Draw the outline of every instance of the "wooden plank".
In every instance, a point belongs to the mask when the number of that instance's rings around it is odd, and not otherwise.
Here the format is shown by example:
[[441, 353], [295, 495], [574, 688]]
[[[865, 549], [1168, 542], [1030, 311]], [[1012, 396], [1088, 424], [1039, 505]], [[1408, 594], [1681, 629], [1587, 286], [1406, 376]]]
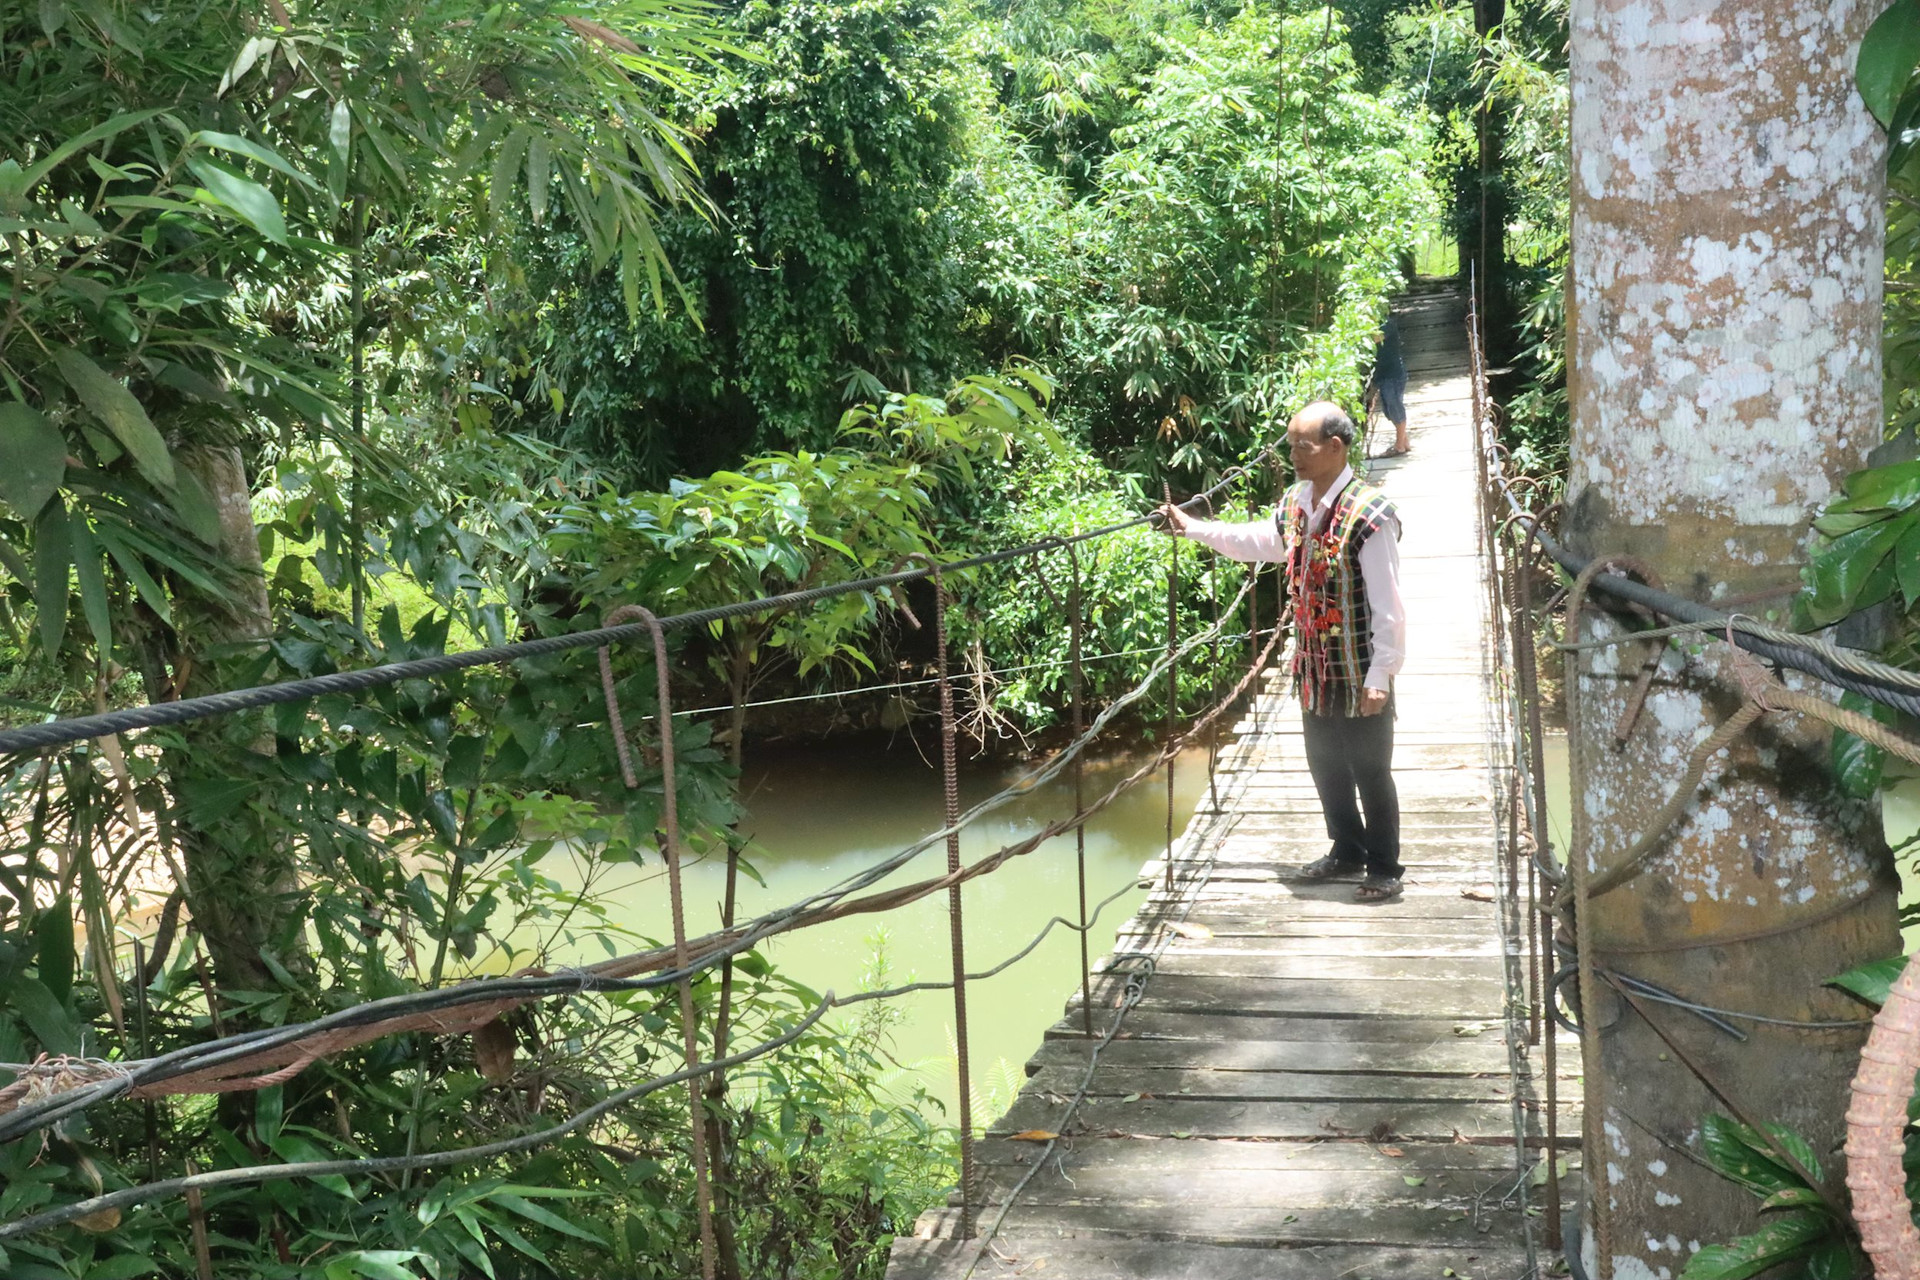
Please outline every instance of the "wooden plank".
[[[1247, 953], [1284, 955], [1363, 954], [1501, 954], [1505, 943], [1489, 921], [1447, 917], [1384, 930], [1368, 919], [1275, 920], [1263, 914], [1195, 914], [1182, 921], [1132, 922], [1122, 926], [1115, 943], [1118, 950], [1136, 951], [1159, 944], [1167, 933], [1166, 949], [1211, 954]], [[1175, 923], [1187, 927], [1187, 937], [1172, 930]]]
[[[1256, 902], [1268, 906], [1286, 899], [1288, 915], [1301, 920], [1349, 918], [1359, 915], [1378, 921], [1421, 921], [1440, 918], [1496, 920], [1495, 905], [1464, 898], [1456, 891], [1449, 894], [1410, 891], [1388, 902], [1356, 902], [1354, 882], [1318, 882], [1300, 886], [1236, 885], [1226, 889], [1206, 888], [1193, 897], [1201, 910], [1244, 911]], [[1189, 918], [1164, 912], [1184, 906], [1189, 899], [1179, 891], [1168, 899], [1157, 879], [1139, 918], [1146, 923], [1158, 918], [1173, 919]]]
[[[1408, 967], [1404, 955], [1362, 955], [1330, 948], [1335, 954], [1286, 955], [1270, 954], [1227, 954], [1173, 948], [1158, 960], [1152, 983], [1177, 977], [1236, 980], [1261, 983], [1300, 980], [1315, 982], [1352, 981], [1391, 983], [1402, 982]], [[1446, 956], [1430, 953], [1427, 962], [1418, 967], [1422, 983], [1503, 984], [1505, 958], [1494, 956]], [[1157, 1002], [1169, 997], [1165, 990], [1153, 992]]]
[[[1179, 1071], [1192, 1069], [1197, 1061], [1214, 1073], [1292, 1071], [1313, 1072], [1346, 1071], [1357, 1073], [1394, 1072], [1433, 1075], [1472, 1075], [1509, 1070], [1506, 1044], [1490, 1038], [1465, 1038], [1448, 1034], [1445, 1038], [1428, 1042], [1344, 1042], [1321, 1040], [1287, 1040], [1222, 1042], [1199, 1049], [1188, 1041], [1118, 1038], [1101, 1051], [1101, 1071]], [[1027, 1065], [1030, 1073], [1059, 1070], [1073, 1073], [1074, 1091], [1084, 1073], [1090, 1044], [1086, 1041], [1045, 1040]]]
[[[1486, 979], [1454, 982], [1404, 976], [1386, 985], [1376, 979], [1320, 978], [1254, 978], [1177, 974], [1154, 975], [1150, 984], [1155, 1009], [1161, 1011], [1233, 1015], [1310, 1014], [1364, 1018], [1377, 1013], [1398, 1016], [1451, 1016], [1490, 1020], [1504, 1015], [1505, 983]], [[1108, 975], [1095, 978], [1092, 991], [1094, 1008], [1110, 1007], [1123, 985]], [[1078, 1008], [1077, 991], [1067, 1007]]]
[[[1477, 1250], [1499, 1241], [1523, 1238], [1519, 1213], [1488, 1208], [1476, 1213], [1469, 1197], [1409, 1196], [1404, 1203], [1358, 1207], [1303, 1207], [1296, 1212], [1283, 1204], [1238, 1201], [1106, 1202], [1029, 1206], [1023, 1197], [1007, 1215], [1001, 1229], [1010, 1241], [1035, 1240], [1024, 1247], [1030, 1252], [1042, 1237], [1125, 1239], [1168, 1242], [1184, 1248], [1192, 1244], [1251, 1245], [1271, 1248], [1333, 1244], [1411, 1248]], [[957, 1210], [949, 1210], [946, 1222], [957, 1220]], [[1319, 1280], [1335, 1280], [1323, 1272]]]
[[1464, 1247], [1313, 1245], [1286, 1247], [1267, 1242], [1245, 1247], [1185, 1243], [1177, 1249], [1119, 1238], [1087, 1240], [1041, 1239], [1007, 1232], [986, 1252], [968, 1241], [901, 1238], [894, 1244], [888, 1275], [899, 1280], [933, 1280], [965, 1274], [976, 1253], [985, 1252], [985, 1262], [972, 1272], [980, 1280], [1018, 1276], [1036, 1280], [1247, 1280], [1433, 1280], [1450, 1269], [1463, 1280], [1521, 1280], [1529, 1274], [1524, 1252], [1507, 1245], [1489, 1246], [1485, 1241]]
[[[1389, 1072], [1309, 1071], [1224, 1072], [1203, 1068], [1177, 1069], [1135, 1069], [1101, 1066], [1085, 1097], [1106, 1099], [1136, 1097], [1191, 1101], [1245, 1100], [1271, 1102], [1310, 1102], [1321, 1099], [1349, 1102], [1430, 1102], [1505, 1103], [1510, 1096], [1504, 1064], [1492, 1072], [1435, 1076]], [[1047, 1068], [1031, 1077], [1031, 1090], [1047, 1103], [1049, 1093], [1060, 1099], [1058, 1115], [1064, 1115], [1064, 1102], [1078, 1095], [1084, 1068]]]
[[[1225, 1205], [1251, 1203], [1283, 1207], [1294, 1214], [1313, 1209], [1363, 1210], [1373, 1206], [1456, 1206], [1476, 1198], [1496, 1200], [1517, 1180], [1508, 1151], [1509, 1166], [1496, 1169], [1413, 1170], [1400, 1168], [1360, 1171], [1199, 1167], [1175, 1171], [1147, 1166], [1119, 1170], [1067, 1160], [1064, 1178], [1053, 1163], [1023, 1190], [1019, 1205], [1069, 1207], [1092, 1204], [1171, 1205], [1187, 1203]], [[989, 1204], [1002, 1200], [1025, 1172], [1017, 1167], [988, 1167], [981, 1191]], [[1134, 1146], [1219, 1145], [1197, 1141]]]
[[[1164, 1141], [1088, 1136], [1075, 1140], [1065, 1162], [1071, 1175], [1088, 1168], [1124, 1173], [1154, 1169], [1185, 1175], [1209, 1169], [1223, 1171], [1272, 1171], [1395, 1172], [1403, 1175], [1455, 1171], [1505, 1171], [1510, 1177], [1520, 1169], [1517, 1152], [1510, 1144], [1497, 1144], [1336, 1141], [1282, 1142], [1190, 1139]], [[1044, 1144], [995, 1136], [982, 1139], [976, 1149], [983, 1164], [1029, 1168]], [[1050, 1162], [1062, 1153], [1058, 1145]], [[1527, 1156], [1529, 1166], [1538, 1157]]]
[[[1435, 1044], [1454, 1038], [1469, 1038], [1496, 1044], [1504, 1039], [1502, 1024], [1493, 1019], [1455, 1016], [1377, 1016], [1365, 1018], [1337, 1017], [1303, 1011], [1286, 1016], [1200, 1013], [1140, 1007], [1129, 1013], [1121, 1035], [1132, 1040], [1160, 1039], [1207, 1043], [1255, 1041], [1300, 1041]], [[1076, 1015], [1055, 1023], [1046, 1034], [1050, 1037], [1084, 1042], [1081, 1019]]]

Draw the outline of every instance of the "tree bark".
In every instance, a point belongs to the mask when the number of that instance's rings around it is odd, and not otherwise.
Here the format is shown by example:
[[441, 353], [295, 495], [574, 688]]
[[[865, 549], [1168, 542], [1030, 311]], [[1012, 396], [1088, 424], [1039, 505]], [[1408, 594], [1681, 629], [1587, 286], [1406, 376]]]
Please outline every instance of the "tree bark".
[[[1569, 345], [1573, 433], [1566, 528], [1575, 550], [1638, 556], [1676, 592], [1704, 602], [1795, 585], [1813, 514], [1880, 439], [1884, 140], [1852, 88], [1856, 47], [1878, 9], [1860, 0], [1778, 5], [1757, 0], [1573, 0], [1571, 53], [1573, 204]], [[1597, 963], [1708, 1005], [1793, 1020], [1855, 1020], [1868, 1010], [1822, 982], [1850, 966], [1898, 952], [1894, 882], [1876, 805], [1845, 798], [1834, 780], [1824, 728], [1771, 714], [1720, 759], [1647, 872], [1589, 907]], [[1743, 1023], [1744, 1044], [1671, 1006], [1648, 1005], [1645, 1017], [1611, 996], [1589, 1011], [1588, 1067], [1605, 1098], [1585, 1164], [1589, 1185], [1583, 1246], [1589, 1276], [1644, 1280], [1676, 1276], [1697, 1248], [1758, 1228], [1757, 1199], [1697, 1163], [1701, 1117], [1730, 1111], [1681, 1060], [1692, 1056], [1750, 1114], [1804, 1133], [1838, 1185], [1835, 1151], [1863, 1032]], [[1698, 656], [1668, 648], [1626, 745], [1613, 740], [1647, 650], [1645, 645], [1582, 652], [1573, 689], [1574, 852], [1595, 874], [1611, 866], [1670, 792], [1692, 748], [1742, 702], [1726, 646], [1708, 643]], [[1578, 634], [1587, 639], [1620, 634], [1620, 620], [1589, 611]], [[1601, 1259], [1594, 1234], [1606, 1217], [1611, 1256]], [[1648, 1017], [1687, 1050], [1672, 1053]]]
[[[217, 988], [260, 991], [277, 985], [261, 953], [274, 950], [284, 965], [299, 969], [305, 938], [289, 910], [301, 892], [291, 850], [253, 837], [252, 824], [197, 825], [183, 812], [176, 825], [187, 881], [184, 886], [193, 923], [208, 947]], [[272, 618], [251, 509], [248, 475], [239, 448], [199, 446], [181, 451], [176, 460], [199, 480], [216, 503], [221, 519], [220, 555], [238, 574], [238, 582], [223, 601], [182, 594], [176, 612], [180, 650], [175, 671], [188, 671], [183, 692], [190, 697], [218, 690], [219, 658], [265, 644], [272, 634]], [[260, 771], [247, 755], [271, 756], [272, 741], [254, 712], [259, 734], [250, 744], [228, 719], [186, 729], [189, 746], [168, 763], [176, 801], [194, 783], [240, 782]]]

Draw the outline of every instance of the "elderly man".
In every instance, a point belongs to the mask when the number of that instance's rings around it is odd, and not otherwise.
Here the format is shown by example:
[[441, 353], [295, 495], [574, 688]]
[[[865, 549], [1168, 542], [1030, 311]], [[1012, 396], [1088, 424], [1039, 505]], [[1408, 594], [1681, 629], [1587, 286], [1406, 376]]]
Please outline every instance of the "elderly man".
[[1322, 805], [1332, 849], [1300, 870], [1302, 878], [1320, 880], [1365, 873], [1355, 895], [1359, 901], [1385, 901], [1401, 893], [1398, 798], [1391, 774], [1393, 739], [1392, 681], [1404, 662], [1404, 614], [1399, 589], [1399, 517], [1382, 492], [1358, 479], [1348, 462], [1355, 435], [1354, 422], [1335, 404], [1317, 401], [1301, 410], [1288, 426], [1287, 441], [1297, 478], [1271, 517], [1238, 524], [1198, 520], [1172, 507], [1162, 508], [1170, 533], [1192, 539], [1236, 560], [1284, 563], [1294, 624], [1293, 683], [1301, 705], [1307, 762]]

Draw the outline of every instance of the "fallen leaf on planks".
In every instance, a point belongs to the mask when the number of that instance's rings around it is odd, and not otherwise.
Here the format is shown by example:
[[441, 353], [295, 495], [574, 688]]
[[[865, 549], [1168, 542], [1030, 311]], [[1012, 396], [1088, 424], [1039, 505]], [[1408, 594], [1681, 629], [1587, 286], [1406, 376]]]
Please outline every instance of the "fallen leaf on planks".
[[1495, 897], [1491, 890], [1480, 888], [1467, 888], [1461, 890], [1461, 896], [1466, 899], [1474, 901], [1491, 903], [1495, 901]]
[[1195, 940], [1206, 940], [1211, 939], [1215, 936], [1213, 931], [1207, 926], [1203, 924], [1181, 922], [1167, 925], [1168, 930], [1179, 937]]
[[1038, 1142], [1048, 1142], [1057, 1139], [1060, 1135], [1056, 1132], [1038, 1129], [1032, 1129], [1009, 1135], [1010, 1140]]

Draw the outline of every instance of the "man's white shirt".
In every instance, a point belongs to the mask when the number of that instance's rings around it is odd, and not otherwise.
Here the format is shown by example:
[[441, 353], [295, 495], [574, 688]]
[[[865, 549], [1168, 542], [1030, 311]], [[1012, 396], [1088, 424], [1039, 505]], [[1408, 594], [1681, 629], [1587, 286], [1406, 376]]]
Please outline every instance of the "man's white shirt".
[[[1400, 560], [1397, 546], [1401, 530], [1396, 514], [1361, 546], [1358, 556], [1372, 627], [1372, 659], [1363, 683], [1365, 688], [1386, 690], [1405, 663], [1405, 614], [1398, 583]], [[1189, 519], [1185, 535], [1232, 559], [1245, 562], [1282, 562], [1285, 554], [1280, 523], [1272, 515], [1244, 523]], [[1310, 532], [1316, 534], [1325, 528], [1336, 499], [1354, 479], [1353, 469], [1348, 465], [1308, 512]], [[1311, 486], [1306, 487], [1296, 501], [1296, 507], [1305, 508], [1311, 500]]]

